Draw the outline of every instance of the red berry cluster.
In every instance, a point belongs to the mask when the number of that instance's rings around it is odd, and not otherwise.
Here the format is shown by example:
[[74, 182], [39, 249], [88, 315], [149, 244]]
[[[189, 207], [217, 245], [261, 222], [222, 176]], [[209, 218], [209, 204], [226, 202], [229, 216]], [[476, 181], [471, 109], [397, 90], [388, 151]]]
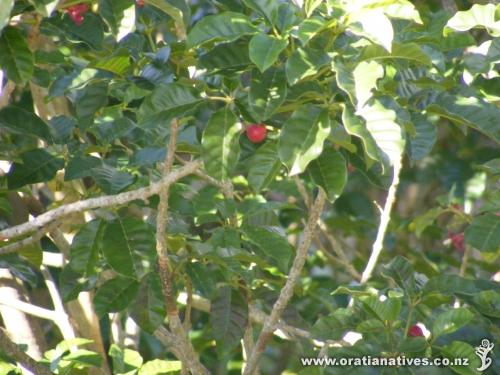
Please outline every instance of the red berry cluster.
[[464, 234], [463, 232], [459, 233], [455, 233], [449, 232], [448, 235], [454, 248], [460, 252], [464, 252], [465, 248]]
[[85, 3], [81, 3], [68, 7], [66, 10], [69, 16], [76, 25], [79, 26], [83, 23], [84, 19], [84, 15], [88, 10], [89, 9], [87, 4]]
[[145, 1], [143, 0], [135, 0], [136, 5], [140, 8], [143, 8], [145, 4]]
[[423, 337], [424, 335], [424, 334], [421, 328], [416, 324], [412, 326], [411, 326], [408, 331], [408, 335], [412, 337]]
[[267, 130], [264, 124], [249, 124], [246, 128], [246, 134], [251, 143], [259, 143], [265, 140], [267, 134]]

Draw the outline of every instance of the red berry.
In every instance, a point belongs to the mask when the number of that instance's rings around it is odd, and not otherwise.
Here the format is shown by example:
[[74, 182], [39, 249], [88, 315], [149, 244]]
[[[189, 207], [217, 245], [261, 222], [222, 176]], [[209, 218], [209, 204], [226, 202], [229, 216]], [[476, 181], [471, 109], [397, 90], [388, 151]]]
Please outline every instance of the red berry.
[[143, 8], [145, 4], [145, 1], [143, 0], [135, 0], [136, 4], [139, 8]]
[[463, 231], [462, 233], [453, 233], [449, 232], [449, 235], [448, 235], [454, 248], [460, 252], [464, 252], [465, 248], [464, 235]]
[[249, 140], [253, 143], [259, 143], [265, 140], [267, 134], [267, 130], [265, 126], [262, 124], [250, 124], [246, 129], [246, 134]]
[[355, 167], [350, 163], [347, 164], [347, 169], [348, 173], [351, 173], [355, 171]]
[[408, 332], [408, 335], [412, 337], [424, 337], [424, 334], [422, 330], [419, 326], [415, 324], [416, 325], [411, 326]]
[[82, 4], [78, 4], [68, 7], [66, 10], [69, 16], [76, 25], [79, 26], [83, 23], [84, 19], [84, 18], [83, 14], [88, 11], [88, 5], [85, 3], [80, 3]]

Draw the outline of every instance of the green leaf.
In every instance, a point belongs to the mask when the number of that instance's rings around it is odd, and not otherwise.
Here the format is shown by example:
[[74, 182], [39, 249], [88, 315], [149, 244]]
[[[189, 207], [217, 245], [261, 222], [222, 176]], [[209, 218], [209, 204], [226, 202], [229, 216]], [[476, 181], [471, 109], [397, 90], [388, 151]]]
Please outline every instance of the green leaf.
[[82, 89], [78, 91], [75, 104], [76, 108], [76, 114], [79, 119], [93, 118], [98, 110], [106, 105], [108, 100], [108, 86], [106, 82], [98, 82], [93, 84], [89, 84]]
[[320, 108], [310, 105], [305, 105], [295, 111], [282, 128], [279, 140], [278, 149], [279, 157], [288, 169], [290, 175], [294, 175], [303, 172], [311, 161], [317, 158], [322, 152], [324, 140], [328, 137], [330, 130], [330, 121], [328, 116], [328, 112], [324, 111]]
[[0, 7], [0, 33], [6, 25], [8, 25], [10, 18], [10, 14], [14, 5], [14, 0], [4, 0], [2, 3], [2, 7]]
[[235, 68], [241, 68], [245, 67], [251, 63], [249, 55], [249, 50], [248, 43], [237, 40], [237, 41], [229, 43], [222, 43], [217, 45], [204, 54], [200, 56], [199, 60], [201, 65], [203, 68], [217, 70]]
[[162, 324], [165, 318], [166, 314], [164, 305], [164, 301], [160, 279], [158, 273], [150, 273], [142, 278], [136, 298], [129, 307], [129, 313], [139, 327], [151, 334]]
[[237, 347], [244, 334], [248, 321], [248, 305], [241, 293], [228, 287], [223, 287], [219, 289], [219, 293], [211, 303], [210, 320], [213, 335], [216, 341], [218, 351], [222, 353], [227, 353]]
[[481, 132], [496, 142], [500, 144], [500, 128], [498, 125], [498, 119], [500, 116], [500, 109], [494, 105], [476, 97], [470, 97], [456, 96], [445, 93], [441, 93], [427, 108], [428, 111], [449, 119], [457, 123], [466, 125]]
[[500, 292], [491, 290], [486, 290], [474, 295], [473, 300], [473, 305], [480, 313], [489, 317], [500, 319]]
[[492, 175], [496, 175], [500, 174], [500, 158], [495, 158], [481, 165], [480, 168], [488, 173]]
[[154, 232], [148, 224], [141, 220], [133, 218], [127, 218], [123, 219], [116, 219], [110, 222], [106, 225], [103, 237], [102, 246], [103, 254], [111, 268], [118, 273], [126, 277], [133, 278], [140, 278], [142, 269], [142, 259], [155, 253], [155, 239]]
[[483, 5], [479, 4], [474, 4], [469, 10], [457, 12], [447, 23], [444, 29], [444, 35], [450, 34], [450, 29], [458, 31], [466, 31], [478, 27], [485, 28], [490, 35], [494, 37], [500, 37], [500, 20], [495, 18], [495, 14], [497, 6], [492, 3]]
[[20, 155], [21, 163], [17, 162], [13, 163], [7, 175], [8, 189], [17, 189], [25, 185], [40, 182], [45, 182], [50, 180], [55, 177], [57, 171], [63, 168], [64, 164], [64, 160], [55, 157], [41, 149], [37, 149], [25, 152]]
[[120, 171], [115, 168], [105, 164], [103, 166], [92, 168], [92, 176], [95, 180], [98, 185], [105, 193], [110, 194], [115, 194], [121, 191], [133, 183], [135, 179], [134, 176], [126, 172]]
[[393, 43], [391, 52], [389, 52], [383, 48], [377, 45], [371, 45], [364, 48], [362, 52], [360, 60], [362, 61], [379, 60], [406, 60], [406, 61], [424, 65], [431, 67], [432, 66], [432, 62], [429, 56], [415, 43], [404, 43], [406, 44]]
[[279, 39], [279, 38], [261, 33], [252, 37], [249, 44], [249, 56], [251, 61], [258, 67], [261, 72], [264, 72], [276, 62], [280, 54], [286, 47], [288, 43], [286, 39]]
[[122, 349], [116, 344], [111, 344], [109, 351], [109, 354], [112, 359], [113, 372], [117, 374], [124, 374], [131, 375], [136, 373], [137, 369], [140, 369], [143, 364], [143, 359], [137, 351], [126, 348]]
[[314, 11], [318, 6], [320, 6], [323, 1], [321, 0], [305, 0], [303, 5], [306, 16], [307, 17], [309, 18]]
[[415, 131], [415, 136], [408, 138], [408, 145], [410, 157], [414, 160], [421, 160], [430, 153], [436, 141], [437, 135], [437, 130], [435, 125], [424, 116], [418, 113], [412, 113], [411, 116]]
[[107, 57], [98, 59], [97, 61], [89, 66], [90, 67], [110, 72], [115, 74], [121, 76], [125, 75], [131, 66], [130, 62], [130, 58], [129, 54], [124, 54], [121, 50], [120, 53]]
[[83, 23], [77, 27], [74, 24], [66, 14], [63, 18], [57, 17], [44, 18], [41, 24], [41, 30], [45, 33], [55, 33], [71, 42], [78, 43], [82, 42], [96, 50], [100, 50], [102, 49], [104, 37], [103, 24], [102, 20], [91, 12], [86, 12]]
[[79, 349], [75, 351], [68, 354], [63, 357], [63, 360], [80, 365], [84, 367], [95, 367], [100, 368], [102, 363], [102, 359], [100, 355], [92, 351], [87, 350], [83, 349]]
[[314, 37], [325, 28], [326, 23], [327, 23], [325, 19], [318, 17], [309, 18], [304, 20], [299, 26], [297, 33], [297, 37], [301, 42], [304, 47], [313, 37]]
[[259, 30], [252, 24], [250, 19], [241, 13], [229, 12], [225, 12], [217, 15], [203, 17], [199, 22], [198, 21], [188, 35], [187, 40], [188, 47], [196, 47], [210, 41], [232, 41], [244, 35], [253, 34], [257, 33]]
[[34, 69], [34, 62], [33, 56], [26, 39], [22, 33], [17, 27], [7, 26], [3, 30], [0, 36], [0, 64], [0, 68], [5, 71], [7, 78], [18, 84], [24, 84], [32, 77]]
[[169, 1], [165, 0], [145, 0], [145, 3], [153, 6], [159, 9], [171, 17], [175, 22], [179, 38], [184, 40], [186, 31], [185, 21], [183, 11], [176, 6], [172, 5]]
[[404, 353], [423, 353], [427, 348], [428, 347], [428, 343], [425, 337], [407, 337], [398, 347], [398, 351]]
[[446, 274], [433, 277], [425, 284], [423, 291], [424, 294], [428, 294], [436, 292], [447, 295], [471, 296], [471, 297], [485, 290], [494, 290], [498, 291], [500, 289], [497, 283], [481, 279], [474, 279], [464, 278], [457, 275], [448, 275]]
[[439, 215], [441, 215], [444, 211], [444, 209], [440, 207], [434, 207], [426, 212], [425, 214], [417, 216], [413, 221], [412, 225], [413, 225], [417, 237], [420, 237], [423, 231], [435, 221]]
[[170, 360], [168, 361], [164, 360], [156, 359], [147, 362], [141, 367], [138, 374], [141, 375], [162, 375], [168, 373], [175, 372], [179, 372], [182, 368], [182, 361], [176, 361]]
[[68, 181], [93, 175], [93, 168], [97, 167], [102, 166], [102, 160], [96, 157], [92, 156], [76, 156], [70, 159], [65, 169], [64, 181]]
[[348, 29], [356, 35], [366, 37], [375, 43], [380, 45], [390, 52], [391, 51], [394, 35], [394, 31], [391, 22], [381, 9], [374, 8], [376, 9], [363, 9], [349, 14], [349, 19]]
[[[450, 359], [450, 363], [453, 363], [449, 367], [455, 372], [461, 375], [478, 375], [482, 373], [476, 370], [481, 367], [481, 363], [473, 347], [468, 344], [464, 342], [457, 341], [453, 341], [452, 343], [443, 347], [441, 351], [444, 357]], [[459, 358], [464, 359], [468, 359], [468, 365], [466, 366], [453, 365], [454, 361]]]
[[377, 98], [372, 100], [355, 114], [364, 118], [366, 123], [366, 128], [373, 138], [381, 153], [382, 159], [392, 165], [398, 162], [404, 150], [404, 141], [403, 130], [396, 120], [402, 120], [396, 109], [393, 109], [394, 106], [392, 101], [387, 102]]
[[367, 101], [373, 96], [372, 91], [376, 86], [377, 80], [383, 77], [384, 73], [383, 66], [374, 61], [366, 62], [361, 62], [353, 69], [345, 65], [339, 61], [340, 62], [333, 62], [332, 66], [336, 73], [336, 80], [339, 87], [347, 93], [354, 106], [359, 109], [364, 106]]
[[191, 88], [177, 83], [170, 83], [158, 85], [150, 95], [145, 98], [139, 109], [138, 114], [140, 121], [144, 122], [156, 118], [160, 115], [167, 113], [175, 115], [179, 115], [191, 109], [202, 101], [202, 98], [200, 97], [198, 92]]
[[52, 137], [49, 126], [35, 114], [22, 108], [10, 105], [0, 110], [0, 128], [6, 129], [7, 131], [22, 135], [31, 134], [41, 138], [50, 143], [52, 143]]
[[99, 5], [99, 13], [108, 24], [112, 32], [118, 41], [134, 30], [135, 26], [135, 4], [127, 0], [100, 0]]
[[333, 203], [342, 193], [347, 181], [347, 169], [345, 160], [341, 153], [332, 148], [326, 148], [319, 157], [311, 162], [308, 169], [315, 184], [323, 189], [327, 195], [328, 200]]
[[437, 338], [442, 335], [453, 333], [470, 322], [474, 318], [474, 314], [465, 308], [461, 307], [462, 308], [451, 309], [442, 313], [438, 315], [433, 325], [432, 331], [433, 341]]
[[293, 253], [293, 249], [286, 239], [270, 228], [268, 229], [263, 227], [248, 226], [241, 229], [247, 238], [248, 237], [249, 241], [258, 247], [266, 257], [270, 258], [280, 271], [287, 273]]
[[93, 301], [96, 313], [99, 318], [102, 318], [106, 313], [123, 311], [133, 299], [137, 292], [140, 284], [134, 279], [123, 277], [117, 277], [107, 281], [98, 288]]
[[314, 324], [311, 330], [312, 336], [320, 340], [341, 340], [347, 331], [352, 330], [353, 324], [353, 312], [351, 308], [337, 308], [333, 313], [317, 320]]
[[252, 115], [257, 121], [261, 122], [270, 118], [273, 114], [285, 100], [287, 93], [286, 77], [284, 71], [272, 68], [268, 70], [263, 74], [256, 70], [252, 71], [252, 80], [250, 85], [249, 100], [249, 109]]
[[250, 162], [250, 167], [248, 175], [248, 181], [254, 192], [258, 193], [269, 185], [274, 179], [278, 173], [282, 165], [278, 155], [278, 146], [276, 141], [269, 140], [263, 145], [257, 149]]
[[397, 320], [399, 316], [401, 310], [402, 300], [401, 298], [388, 298], [382, 302], [378, 296], [369, 296], [367, 297], [360, 297], [360, 299], [367, 310], [380, 320], [384, 322], [393, 322]]
[[381, 155], [377, 145], [373, 137], [367, 128], [365, 123], [361, 119], [356, 116], [350, 106], [346, 105], [343, 110], [342, 117], [343, 124], [346, 130], [349, 134], [354, 135], [360, 138], [363, 144], [366, 153], [371, 159], [375, 160], [382, 161]]
[[240, 150], [239, 138], [242, 126], [237, 117], [227, 106], [214, 113], [208, 122], [202, 137], [203, 157], [206, 170], [211, 176], [220, 180], [227, 179], [238, 162]]
[[86, 276], [88, 276], [95, 273], [95, 267], [99, 257], [103, 242], [103, 236], [105, 224], [100, 220], [92, 220], [84, 225], [78, 232], [73, 239], [70, 249], [70, 267], [74, 270]]
[[397, 285], [410, 295], [414, 294], [416, 288], [414, 274], [414, 270], [411, 264], [407, 259], [403, 257], [398, 255], [388, 264], [383, 266], [382, 275], [393, 280]]
[[323, 51], [310, 48], [297, 48], [288, 59], [286, 63], [286, 71], [287, 79], [290, 85], [293, 85], [302, 79], [315, 74], [318, 73], [319, 69], [330, 62], [330, 57]]
[[488, 252], [495, 252], [500, 250], [500, 217], [492, 213], [487, 213], [487, 214], [476, 216], [469, 227], [465, 231], [465, 239], [466, 243], [480, 251]]
[[277, 0], [243, 0], [244, 4], [248, 7], [252, 9], [263, 16], [266, 21], [267, 22], [272, 25], [273, 23], [273, 15], [276, 10], [280, 4]]

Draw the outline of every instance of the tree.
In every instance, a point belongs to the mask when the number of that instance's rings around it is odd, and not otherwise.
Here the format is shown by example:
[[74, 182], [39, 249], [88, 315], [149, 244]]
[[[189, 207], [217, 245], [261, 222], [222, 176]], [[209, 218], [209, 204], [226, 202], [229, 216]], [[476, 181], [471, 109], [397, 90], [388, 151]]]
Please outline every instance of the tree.
[[[460, 9], [453, 15], [433, 2], [386, 1], [150, 0], [101, 0], [97, 1], [3, 0], [0, 11], [0, 126], [2, 170], [0, 197], [0, 267], [19, 287], [0, 303], [4, 329], [0, 328], [0, 373], [19, 373], [21, 366], [35, 373], [192, 374], [218, 373], [268, 374], [407, 373], [441, 373], [476, 374], [481, 364], [473, 349], [485, 339], [498, 343], [500, 225], [498, 184], [500, 21], [500, 5], [448, 3], [446, 9]], [[301, 358], [407, 357], [449, 358], [448, 368], [344, 366], [306, 367]], [[34, 351], [23, 352], [22, 340], [11, 335], [17, 328], [34, 337], [45, 352], [43, 359]], [[26, 324], [15, 327], [7, 312], [36, 317], [45, 334]], [[498, 361], [487, 371], [496, 374]], [[463, 366], [452, 361], [466, 358]]]

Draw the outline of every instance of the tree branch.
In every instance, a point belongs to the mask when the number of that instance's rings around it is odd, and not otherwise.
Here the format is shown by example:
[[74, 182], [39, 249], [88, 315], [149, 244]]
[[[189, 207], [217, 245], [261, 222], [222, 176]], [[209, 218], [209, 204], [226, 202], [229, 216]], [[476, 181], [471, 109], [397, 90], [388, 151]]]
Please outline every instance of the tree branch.
[[28, 370], [35, 374], [40, 375], [51, 375], [51, 371], [46, 367], [38, 363], [32, 358], [20, 349], [8, 336], [4, 329], [0, 328], [0, 350], [20, 364]]
[[325, 202], [326, 197], [322, 189], [319, 189], [318, 195], [314, 203], [311, 208], [308, 221], [305, 228], [302, 241], [298, 249], [293, 263], [289, 273], [286, 284], [281, 290], [280, 294], [272, 309], [271, 313], [265, 322], [262, 330], [259, 336], [245, 367], [243, 374], [248, 375], [254, 374], [259, 362], [261, 356], [266, 346], [268, 341], [272, 335], [279, 320], [286, 306], [293, 295], [294, 288], [299, 278], [307, 256], [307, 252], [310, 246], [318, 220], [322, 212]]
[[393, 179], [389, 189], [388, 193], [381, 217], [377, 234], [370, 257], [361, 278], [361, 284], [366, 283], [371, 277], [383, 248], [383, 244], [390, 219], [391, 211], [396, 199], [396, 195], [399, 182], [399, 177], [402, 167], [402, 155], [395, 163], [393, 169]]
[[163, 186], [171, 184], [197, 170], [201, 165], [201, 161], [196, 160], [188, 163], [184, 166], [172, 172], [165, 176], [161, 180], [146, 187], [114, 195], [107, 195], [67, 204], [46, 212], [36, 217], [34, 220], [18, 225], [0, 231], [0, 238], [7, 239], [13, 238], [39, 229], [55, 220], [70, 214], [101, 207], [106, 207], [123, 204], [138, 199], [143, 200], [158, 193]]
[[32, 236], [28, 237], [16, 242], [7, 245], [0, 248], [0, 255], [3, 255], [15, 252], [25, 247], [33, 244], [38, 241], [43, 237], [49, 232], [56, 228], [60, 224], [58, 221], [54, 221], [43, 227], [37, 230]]

